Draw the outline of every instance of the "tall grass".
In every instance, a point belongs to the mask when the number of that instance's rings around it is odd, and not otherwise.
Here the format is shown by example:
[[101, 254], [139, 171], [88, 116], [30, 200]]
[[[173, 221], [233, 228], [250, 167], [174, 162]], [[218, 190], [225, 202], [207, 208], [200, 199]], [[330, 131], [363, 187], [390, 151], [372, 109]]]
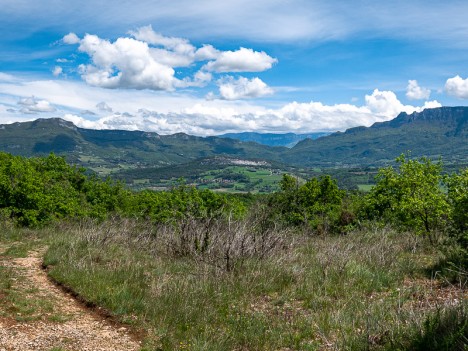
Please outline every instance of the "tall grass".
[[437, 258], [420, 237], [409, 234], [399, 234], [389, 229], [368, 228], [345, 236], [311, 236], [299, 232], [293, 233], [280, 229], [271, 230], [254, 221], [221, 221], [210, 223], [190, 220], [176, 225], [155, 225], [126, 219], [100, 223], [88, 222], [61, 228], [50, 238], [50, 247], [45, 257], [45, 263], [54, 279], [70, 287], [87, 300], [104, 307], [124, 321], [147, 331], [146, 348], [157, 350], [336, 350], [384, 349], [420, 329], [434, 306], [414, 303], [416, 287], [404, 283], [409, 279], [416, 279]]

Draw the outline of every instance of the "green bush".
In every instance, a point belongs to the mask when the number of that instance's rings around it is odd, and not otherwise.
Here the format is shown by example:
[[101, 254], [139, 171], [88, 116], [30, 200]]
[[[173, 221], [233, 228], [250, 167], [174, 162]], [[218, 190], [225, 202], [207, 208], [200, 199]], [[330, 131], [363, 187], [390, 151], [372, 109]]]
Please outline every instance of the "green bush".
[[348, 216], [342, 210], [342, 202], [345, 195], [344, 191], [339, 189], [336, 181], [327, 175], [319, 178], [313, 178], [301, 185], [295, 177], [285, 174], [280, 184], [281, 190], [273, 195], [270, 199], [269, 203], [272, 213], [278, 220], [290, 225], [298, 226], [305, 225], [319, 232], [330, 232], [342, 219], [348, 226], [349, 220], [353, 215]]
[[68, 165], [65, 160], [52, 154], [47, 157], [35, 158], [27, 158], [0, 153], [0, 211], [3, 217], [7, 215], [18, 225], [32, 227], [40, 226], [58, 219], [80, 218], [86, 216], [105, 218], [111, 211], [116, 211], [121, 207], [124, 191], [121, 185], [108, 180], [102, 181], [95, 177], [86, 176], [84, 169]]
[[419, 160], [409, 160], [404, 154], [396, 159], [399, 166], [397, 171], [391, 167], [380, 169], [377, 176], [377, 183], [368, 195], [366, 201], [366, 217], [370, 219], [379, 219], [398, 226], [406, 230], [413, 230], [421, 234], [427, 235], [432, 242], [436, 233], [443, 230], [447, 225], [451, 210], [447, 197], [442, 190], [442, 162], [435, 163], [424, 157]]

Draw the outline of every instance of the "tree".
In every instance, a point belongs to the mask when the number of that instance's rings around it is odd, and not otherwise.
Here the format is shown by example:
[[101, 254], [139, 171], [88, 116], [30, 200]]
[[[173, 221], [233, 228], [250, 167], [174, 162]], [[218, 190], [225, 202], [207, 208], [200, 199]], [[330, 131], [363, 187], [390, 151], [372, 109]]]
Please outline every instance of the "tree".
[[410, 160], [404, 154], [396, 159], [398, 166], [398, 170], [389, 167], [379, 170], [376, 186], [372, 189], [367, 198], [367, 208], [369, 217], [378, 217], [407, 229], [415, 230], [419, 233], [427, 235], [432, 242], [434, 233], [443, 227], [449, 217], [450, 209], [446, 195], [442, 190], [442, 165], [440, 161], [436, 163], [425, 157], [418, 160]]
[[447, 261], [453, 264], [456, 269], [451, 272], [460, 272], [466, 282], [466, 274], [468, 270], [468, 168], [457, 174], [453, 174], [445, 179], [446, 181], [448, 192], [448, 197], [452, 210], [452, 221], [453, 227], [451, 233], [452, 242], [446, 251]]
[[455, 226], [460, 232], [464, 232], [468, 231], [468, 167], [459, 174], [453, 174], [446, 178], [446, 182], [448, 190], [448, 196], [449, 202], [452, 208], [452, 216], [453, 222]]
[[313, 228], [322, 231], [328, 231], [330, 225], [338, 217], [344, 192], [338, 188], [336, 181], [329, 176], [323, 176], [319, 178], [312, 178], [300, 186], [298, 180], [292, 176], [285, 174], [280, 183], [281, 191], [277, 193], [272, 197], [271, 206], [280, 212], [280, 216], [286, 223], [294, 225], [307, 225]]

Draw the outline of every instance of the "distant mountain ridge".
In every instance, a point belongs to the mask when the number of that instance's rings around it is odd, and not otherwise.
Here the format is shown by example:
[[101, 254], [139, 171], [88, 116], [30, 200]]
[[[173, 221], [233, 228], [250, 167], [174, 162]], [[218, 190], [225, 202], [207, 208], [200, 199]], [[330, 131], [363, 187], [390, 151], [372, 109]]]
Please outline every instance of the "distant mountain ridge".
[[[0, 125], [0, 151], [26, 156], [41, 155], [52, 152], [66, 156], [69, 161], [94, 169], [104, 175], [130, 169], [150, 167], [167, 167], [189, 163], [217, 156], [230, 157], [235, 159], [274, 162], [288, 166], [303, 167], [344, 167], [381, 166], [391, 163], [400, 154], [410, 151], [413, 157], [427, 156], [434, 158], [442, 157], [445, 164], [468, 164], [468, 107], [441, 107], [410, 114], [402, 113], [392, 120], [387, 122], [376, 123], [370, 127], [358, 127], [315, 139], [305, 139], [290, 149], [278, 146], [274, 147], [255, 143], [220, 137], [198, 137], [180, 133], [172, 135], [160, 135], [156, 133], [139, 131], [109, 130], [94, 130], [79, 128], [69, 122], [58, 118], [37, 120], [29, 122]], [[264, 136], [273, 140], [278, 136], [273, 134]], [[249, 137], [253, 133], [239, 133]]]
[[413, 157], [427, 156], [433, 158], [442, 157], [446, 163], [468, 162], [468, 107], [444, 107], [428, 109], [410, 114], [400, 113], [395, 119], [385, 122], [379, 122], [369, 127], [358, 127], [349, 129], [344, 132], [338, 132], [316, 140], [305, 140], [299, 143], [287, 153], [283, 162], [308, 166], [330, 166], [381, 165], [393, 160], [397, 155], [410, 151]]
[[162, 167], [189, 162], [198, 159], [220, 155], [226, 155], [249, 159], [277, 159], [281, 153], [288, 149], [279, 147], [275, 148], [255, 143], [214, 137], [202, 138], [181, 133], [170, 135], [160, 135], [156, 133], [139, 131], [111, 130], [95, 130], [79, 128], [72, 123], [59, 118], [41, 119], [29, 122], [0, 125], [0, 151], [9, 152], [16, 155], [29, 156], [47, 154], [51, 152], [66, 156], [68, 160], [94, 169], [102, 167], [114, 172], [123, 169], [138, 167]]
[[295, 146], [299, 142], [307, 138], [314, 139], [331, 134], [332, 133], [326, 132], [319, 132], [302, 134], [288, 133], [281, 134], [273, 133], [241, 132], [243, 133], [230, 133], [219, 135], [217, 137], [235, 139], [243, 141], [249, 141], [254, 142], [265, 145], [272, 146], [282, 146], [290, 148]]

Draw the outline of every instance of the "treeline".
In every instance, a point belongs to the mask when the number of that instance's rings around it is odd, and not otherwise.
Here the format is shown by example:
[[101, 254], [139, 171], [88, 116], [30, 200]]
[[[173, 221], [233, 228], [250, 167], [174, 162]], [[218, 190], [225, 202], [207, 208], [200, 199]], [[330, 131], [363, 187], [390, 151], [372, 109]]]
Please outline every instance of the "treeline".
[[403, 155], [397, 159], [398, 168], [389, 167], [380, 169], [376, 178], [376, 186], [367, 194], [340, 190], [335, 179], [325, 176], [302, 182], [291, 175], [284, 175], [280, 185], [281, 190], [268, 196], [238, 196], [221, 194], [188, 186], [181, 182], [170, 191], [158, 192], [147, 190], [136, 192], [126, 189], [122, 183], [109, 179], [103, 180], [94, 175], [87, 174], [84, 168], [68, 165], [65, 160], [52, 154], [46, 157], [26, 158], [0, 152], [0, 216], [20, 226], [39, 226], [58, 220], [88, 217], [102, 219], [110, 215], [117, 215], [147, 219], [157, 222], [176, 221], [187, 216], [194, 219], [239, 218], [253, 212], [260, 212], [267, 224], [307, 228], [317, 233], [347, 233], [352, 228], [370, 220], [423, 234], [433, 241], [438, 233], [450, 231], [458, 233], [466, 238], [468, 226], [468, 169], [449, 175], [442, 175], [442, 162], [434, 162], [427, 158], [412, 160]]
[[312, 179], [302, 183], [294, 176], [284, 175], [280, 184], [281, 190], [271, 196], [269, 204], [278, 219], [293, 225], [305, 225], [319, 231], [339, 230], [344, 231], [364, 221], [370, 220], [426, 235], [431, 239], [439, 232], [450, 230], [465, 232], [468, 228], [468, 169], [449, 175], [442, 175], [443, 166], [441, 162], [434, 162], [427, 158], [412, 160], [403, 155], [397, 158], [397, 168], [389, 167], [380, 169], [376, 177], [376, 184], [368, 194], [349, 192], [339, 189], [337, 182], [328, 175]]
[[200, 190], [181, 184], [166, 192], [156, 192], [147, 190], [139, 192], [133, 192], [126, 189], [122, 183], [109, 179], [103, 180], [94, 175], [88, 175], [85, 169], [68, 165], [65, 160], [52, 154], [47, 157], [27, 158], [0, 153], [0, 218], [14, 222], [18, 226], [36, 227], [45, 225], [56, 220], [67, 219], [92, 218], [103, 219], [111, 215], [116, 215], [149, 219], [156, 222], [174, 221], [187, 216], [195, 218], [217, 218], [225, 215], [240, 216], [246, 210], [241, 201], [206, 190]]

